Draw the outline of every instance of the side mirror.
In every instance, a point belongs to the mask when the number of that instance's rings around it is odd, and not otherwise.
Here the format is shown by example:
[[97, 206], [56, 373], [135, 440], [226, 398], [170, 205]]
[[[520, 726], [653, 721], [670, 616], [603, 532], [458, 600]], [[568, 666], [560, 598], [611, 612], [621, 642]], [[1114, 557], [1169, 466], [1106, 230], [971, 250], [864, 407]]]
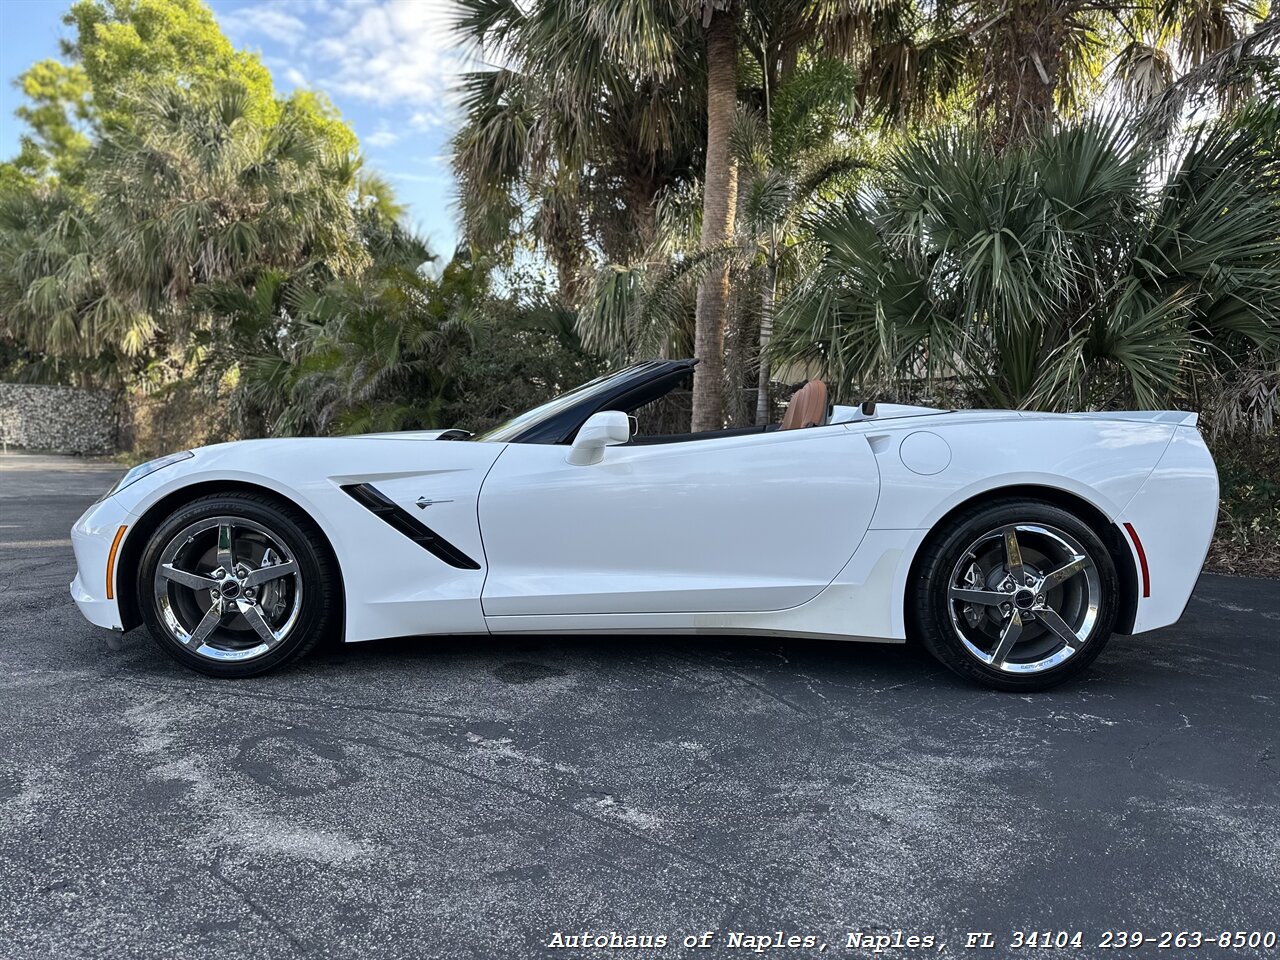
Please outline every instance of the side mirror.
[[599, 462], [603, 458], [605, 446], [629, 442], [631, 435], [631, 421], [627, 414], [620, 411], [602, 411], [591, 416], [580, 428], [573, 442], [568, 458], [569, 463], [577, 465], [587, 465]]

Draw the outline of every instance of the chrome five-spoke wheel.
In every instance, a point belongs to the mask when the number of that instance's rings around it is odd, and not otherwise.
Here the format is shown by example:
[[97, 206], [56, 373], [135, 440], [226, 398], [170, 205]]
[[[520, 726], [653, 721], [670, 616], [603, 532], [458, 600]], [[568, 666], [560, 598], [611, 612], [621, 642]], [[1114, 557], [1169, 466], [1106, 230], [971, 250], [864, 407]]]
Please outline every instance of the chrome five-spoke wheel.
[[175, 510], [151, 532], [136, 571], [139, 611], [157, 645], [169, 656], [198, 671], [218, 677], [247, 677], [266, 672], [306, 653], [325, 636], [333, 636], [340, 628], [342, 598], [340, 577], [330, 544], [311, 519], [299, 509], [263, 492], [231, 491], [206, 495]]
[[299, 564], [280, 536], [259, 522], [232, 516], [217, 516], [196, 521], [175, 534], [162, 551], [154, 575], [154, 594], [161, 621], [173, 639], [197, 655], [218, 661], [243, 661], [263, 656], [287, 638], [297, 623], [304, 596]]
[[1005, 525], [981, 535], [965, 549], [951, 572], [948, 594], [951, 627], [967, 651], [984, 664], [1011, 673], [1037, 673], [1061, 664], [1080, 650], [1094, 627], [1101, 602], [1101, 584], [1095, 564], [1082, 545], [1065, 532], [1048, 525], [1025, 523]]
[[1085, 669], [1105, 646], [1115, 623], [1119, 588], [1115, 559], [1095, 528], [1058, 504], [1031, 499], [1002, 498], [966, 508], [940, 525], [924, 546], [914, 572], [912, 626], [930, 652], [954, 672], [1002, 690], [1036, 690], [1055, 685]]

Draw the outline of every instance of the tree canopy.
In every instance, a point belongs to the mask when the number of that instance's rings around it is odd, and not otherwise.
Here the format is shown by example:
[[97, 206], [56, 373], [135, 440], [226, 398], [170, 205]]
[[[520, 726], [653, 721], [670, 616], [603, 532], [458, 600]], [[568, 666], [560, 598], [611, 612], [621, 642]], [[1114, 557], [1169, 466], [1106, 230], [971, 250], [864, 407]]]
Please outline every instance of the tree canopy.
[[0, 182], [23, 178], [74, 177], [91, 144], [108, 132], [136, 126], [138, 96], [143, 89], [213, 89], [226, 84], [242, 91], [245, 115], [256, 122], [273, 123], [286, 113], [336, 150], [355, 151], [358, 140], [324, 95], [305, 90], [286, 98], [277, 97], [269, 72], [256, 54], [235, 49], [220, 29], [204, 0], [76, 0], [63, 18], [74, 34], [63, 45], [63, 59], [43, 59], [24, 72], [16, 81], [27, 100], [16, 113], [27, 126], [18, 158], [0, 167]]
[[463, 246], [444, 263], [405, 227], [393, 191], [365, 167], [354, 133], [319, 90], [279, 96], [260, 57], [233, 47], [202, 0], [73, 0], [63, 56], [35, 64], [21, 75], [23, 137], [18, 155], [0, 166], [0, 351], [9, 375], [159, 390], [193, 380], [230, 399], [245, 433], [444, 425], [461, 410], [497, 418], [519, 399], [536, 399], [599, 367], [647, 355], [698, 354], [692, 420], [699, 429], [767, 420], [787, 381], [822, 370], [845, 400], [866, 389], [911, 394], [963, 389], [966, 400], [1015, 405], [1164, 404], [1229, 393], [1243, 406], [1273, 381], [1280, 265], [1275, 101], [1280, 20], [1254, 0], [1145, 0], [1120, 8], [1090, 0], [853, 3], [848, 0], [460, 0], [459, 38], [482, 46], [496, 63], [460, 79], [462, 121], [452, 141]]

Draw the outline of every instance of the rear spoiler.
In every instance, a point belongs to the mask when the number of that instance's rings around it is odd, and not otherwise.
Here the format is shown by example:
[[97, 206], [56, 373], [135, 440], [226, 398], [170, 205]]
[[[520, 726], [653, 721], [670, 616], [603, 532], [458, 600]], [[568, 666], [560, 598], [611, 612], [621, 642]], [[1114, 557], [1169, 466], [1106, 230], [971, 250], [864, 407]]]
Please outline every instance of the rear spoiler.
[[[1146, 422], [1186, 426], [1194, 426], [1198, 423], [1199, 413], [1168, 410], [1166, 411], [1102, 411], [1078, 413], [1069, 415], [1095, 419]], [[1025, 411], [1024, 416], [1036, 416], [1037, 414]]]

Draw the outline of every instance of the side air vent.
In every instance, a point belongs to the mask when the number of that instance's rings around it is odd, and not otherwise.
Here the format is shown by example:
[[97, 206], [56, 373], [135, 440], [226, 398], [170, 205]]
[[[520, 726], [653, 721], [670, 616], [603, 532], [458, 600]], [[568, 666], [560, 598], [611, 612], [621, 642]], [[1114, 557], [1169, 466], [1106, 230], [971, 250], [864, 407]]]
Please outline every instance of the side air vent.
[[481, 565], [393, 502], [370, 484], [352, 484], [341, 487], [342, 490], [389, 525], [449, 565], [463, 569], [479, 570]]

